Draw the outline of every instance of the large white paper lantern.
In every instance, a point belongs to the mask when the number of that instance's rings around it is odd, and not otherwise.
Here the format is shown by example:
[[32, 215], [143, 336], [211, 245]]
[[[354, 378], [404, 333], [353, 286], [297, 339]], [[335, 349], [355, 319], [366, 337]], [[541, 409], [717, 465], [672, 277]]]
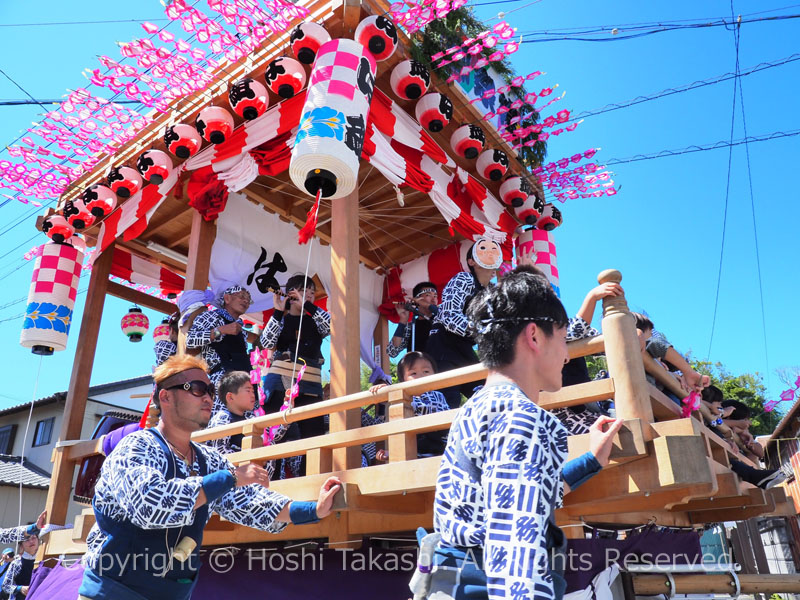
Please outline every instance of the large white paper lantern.
[[293, 149], [289, 172], [292, 180], [297, 187], [313, 196], [320, 190], [324, 198], [339, 198], [349, 195], [355, 188], [376, 74], [376, 61], [363, 45], [348, 39], [337, 39], [326, 43], [320, 48], [312, 71], [307, 95]]
[[312, 22], [305, 22], [299, 24], [292, 32], [290, 38], [290, 44], [293, 52], [298, 61], [304, 64], [309, 65], [313, 64], [319, 49], [323, 44], [331, 40], [331, 36], [323, 26]]
[[34, 354], [48, 355], [66, 348], [83, 261], [83, 252], [68, 244], [48, 243], [41, 246], [41, 254], [36, 260], [30, 288], [20, 341], [21, 346], [31, 348]]
[[391, 20], [381, 14], [380, 16], [370, 16], [361, 21], [357, 27], [354, 34], [354, 39], [367, 48], [374, 58], [378, 61], [383, 61], [390, 57], [395, 51], [398, 45], [398, 37], [396, 29]]
[[532, 194], [519, 206], [514, 208], [514, 212], [521, 222], [527, 225], [536, 225], [544, 210], [545, 204], [543, 200], [536, 194]]
[[395, 95], [406, 100], [416, 100], [426, 93], [430, 85], [430, 73], [424, 64], [414, 60], [406, 60], [397, 64], [392, 71], [390, 81], [390, 85]]
[[513, 207], [520, 207], [525, 201], [534, 191], [526, 179], [518, 176], [513, 176], [506, 179], [500, 187], [499, 191], [501, 199], [504, 203]]
[[419, 123], [426, 129], [434, 133], [442, 131], [449, 123], [453, 116], [453, 105], [451, 100], [446, 96], [442, 94], [434, 92], [425, 95], [418, 101], [415, 110], [415, 115]]
[[546, 204], [542, 213], [536, 224], [537, 228], [546, 231], [550, 231], [556, 228], [562, 224], [563, 220], [562, 214], [560, 210], [552, 204]]
[[493, 181], [499, 181], [506, 172], [508, 168], [509, 164], [508, 156], [504, 151], [490, 148], [482, 152], [477, 159], [476, 168], [479, 174], [484, 178]]
[[462, 126], [455, 130], [451, 136], [450, 141], [451, 146], [456, 153], [460, 156], [469, 159], [476, 159], [485, 146], [485, 135], [482, 129], [476, 125], [468, 124]]

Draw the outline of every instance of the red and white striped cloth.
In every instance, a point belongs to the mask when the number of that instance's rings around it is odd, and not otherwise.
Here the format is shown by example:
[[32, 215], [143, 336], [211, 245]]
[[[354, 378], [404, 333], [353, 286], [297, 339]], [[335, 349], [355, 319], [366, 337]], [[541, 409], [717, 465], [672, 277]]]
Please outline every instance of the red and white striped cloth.
[[159, 289], [165, 294], [176, 293], [183, 291], [185, 282], [184, 278], [169, 270], [159, 265], [132, 254], [127, 250], [121, 247], [115, 247], [112, 260], [110, 275], [118, 277], [134, 284], [147, 286]]

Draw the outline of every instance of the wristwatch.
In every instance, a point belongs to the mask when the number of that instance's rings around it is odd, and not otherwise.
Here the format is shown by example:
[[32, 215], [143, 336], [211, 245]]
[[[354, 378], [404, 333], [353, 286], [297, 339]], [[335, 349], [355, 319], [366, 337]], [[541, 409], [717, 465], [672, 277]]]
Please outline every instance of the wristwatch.
[[213, 330], [213, 332], [215, 340], [220, 338], [222, 334], [221, 333], [219, 327], [215, 327]]

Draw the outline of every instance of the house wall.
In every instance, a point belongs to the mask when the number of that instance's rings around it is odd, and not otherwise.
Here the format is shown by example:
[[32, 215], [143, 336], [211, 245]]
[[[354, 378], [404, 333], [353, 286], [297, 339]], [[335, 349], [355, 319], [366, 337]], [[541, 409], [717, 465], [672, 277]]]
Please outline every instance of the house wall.
[[47, 495], [47, 489], [22, 488], [22, 519], [20, 523], [19, 518], [19, 487], [7, 485], [0, 485], [0, 528], [16, 527], [18, 524], [27, 524], [35, 521], [44, 508]]

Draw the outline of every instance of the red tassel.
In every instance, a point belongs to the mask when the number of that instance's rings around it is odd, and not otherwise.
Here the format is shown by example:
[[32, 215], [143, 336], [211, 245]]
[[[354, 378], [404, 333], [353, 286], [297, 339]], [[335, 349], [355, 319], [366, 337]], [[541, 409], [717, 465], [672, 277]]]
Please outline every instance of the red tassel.
[[321, 187], [317, 193], [315, 202], [307, 214], [307, 220], [303, 228], [299, 231], [298, 238], [299, 244], [306, 244], [310, 240], [314, 233], [316, 228], [318, 217], [318, 213], [321, 196]]
[[142, 429], [146, 428], [147, 424], [147, 420], [149, 415], [150, 408], [152, 401], [152, 395], [151, 395], [146, 408], [140, 420], [139, 427]]

